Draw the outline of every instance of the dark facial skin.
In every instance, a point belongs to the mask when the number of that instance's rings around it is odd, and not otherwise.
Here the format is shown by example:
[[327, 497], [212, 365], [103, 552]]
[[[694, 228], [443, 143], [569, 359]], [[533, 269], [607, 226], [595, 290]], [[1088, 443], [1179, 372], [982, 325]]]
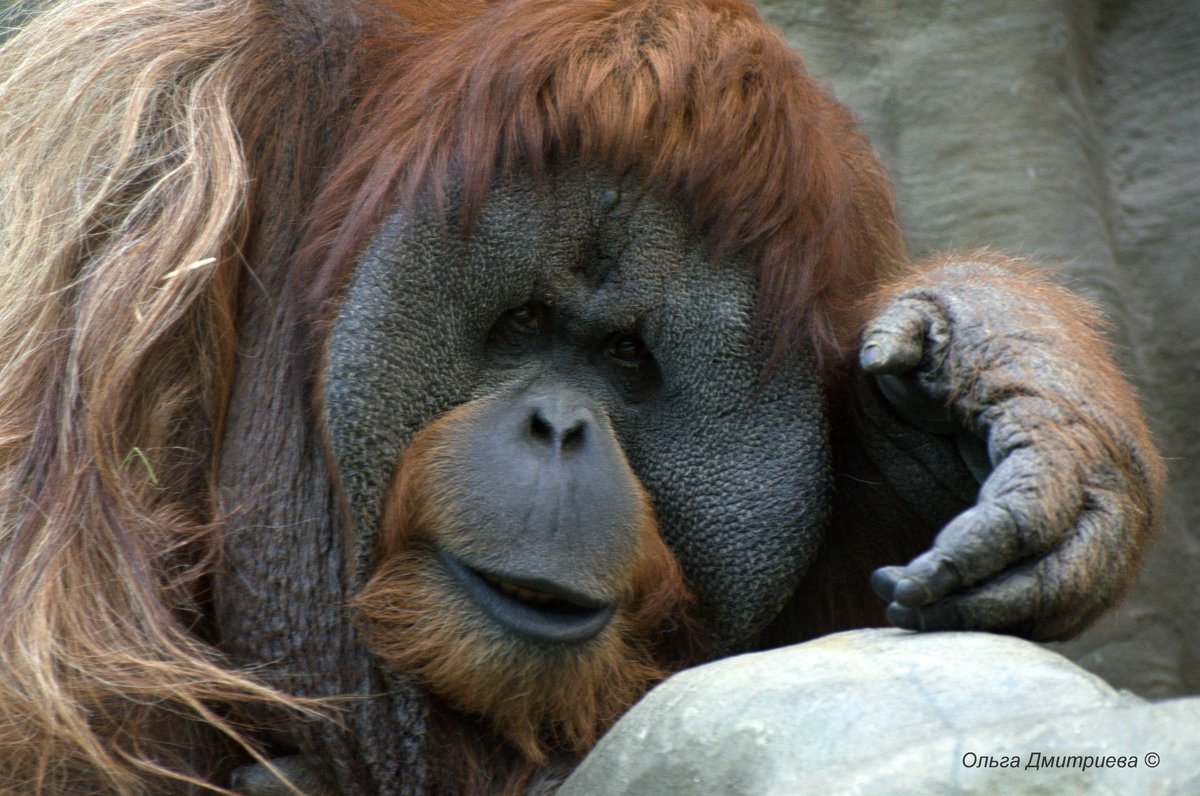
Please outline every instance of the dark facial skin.
[[[355, 275], [333, 329], [327, 378], [327, 414], [337, 458], [362, 535], [356, 551], [361, 571], [368, 569], [376, 507], [397, 455], [423, 423], [460, 403], [500, 394], [496, 421], [520, 426], [540, 399], [559, 406], [558, 412], [588, 414], [598, 430], [609, 428], [633, 471], [649, 490], [665, 541], [680, 559], [717, 649], [733, 650], [767, 622], [793, 587], [822, 532], [829, 475], [823, 404], [811, 363], [789, 363], [764, 381], [765, 345], [755, 319], [753, 278], [734, 257], [715, 263], [674, 206], [605, 177], [570, 174], [538, 190], [518, 179], [495, 189], [472, 236], [464, 240], [456, 226], [398, 215], [384, 225]], [[501, 522], [475, 523], [482, 564], [513, 572], [540, 572], [548, 561], [569, 561], [564, 577], [586, 593], [590, 569], [606, 567], [611, 551], [580, 559], [581, 545], [611, 533], [591, 509], [606, 503], [603, 520], [620, 525], [621, 498], [600, 479], [577, 497], [573, 536], [556, 537], [543, 527], [533, 545], [513, 544], [512, 518], [550, 498], [519, 494], [520, 469], [496, 472], [494, 464], [515, 454], [485, 435], [467, 447], [473, 463], [465, 485], [467, 512], [497, 511]], [[612, 453], [600, 448], [589, 466], [595, 474], [613, 471]], [[573, 479], [569, 469], [551, 478]]]
[[[448, 570], [457, 588], [467, 593], [479, 609], [510, 632], [546, 643], [580, 643], [596, 636], [611, 620], [620, 595], [614, 589], [635, 555], [641, 516], [641, 497], [604, 412], [596, 403], [551, 372], [531, 383], [484, 401], [443, 436], [437, 460], [441, 487], [453, 495], [443, 508], [444, 519], [434, 540], [436, 565]], [[543, 332], [545, 311], [522, 307], [505, 315], [497, 325], [497, 341], [515, 335], [523, 347]]]

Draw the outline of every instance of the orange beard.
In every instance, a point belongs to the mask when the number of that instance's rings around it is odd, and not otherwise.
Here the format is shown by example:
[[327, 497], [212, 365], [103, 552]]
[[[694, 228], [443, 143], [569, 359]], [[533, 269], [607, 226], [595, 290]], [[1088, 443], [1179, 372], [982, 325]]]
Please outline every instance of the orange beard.
[[526, 638], [498, 624], [478, 607], [440, 562], [435, 551], [441, 540], [453, 541], [464, 536], [444, 510], [452, 492], [440, 486], [446, 482], [442, 440], [454, 423], [472, 410], [469, 404], [451, 411], [422, 431], [403, 455], [381, 519], [379, 567], [352, 605], [358, 612], [358, 627], [367, 646], [393, 669], [418, 682], [458, 711], [483, 717], [530, 762], [542, 763], [551, 749], [580, 754], [590, 748], [602, 732], [671, 669], [658, 654], [668, 630], [683, 626], [689, 597], [679, 565], [659, 536], [648, 494], [634, 479], [642, 508], [634, 556], [610, 591], [619, 596], [614, 617], [597, 636], [579, 643], [549, 643]]

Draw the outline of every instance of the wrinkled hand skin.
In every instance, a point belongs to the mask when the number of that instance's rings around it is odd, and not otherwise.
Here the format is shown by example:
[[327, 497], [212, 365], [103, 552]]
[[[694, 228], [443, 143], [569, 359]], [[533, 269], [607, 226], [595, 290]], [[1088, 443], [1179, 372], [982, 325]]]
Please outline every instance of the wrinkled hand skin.
[[882, 293], [874, 319], [866, 327], [858, 361], [897, 415], [915, 427], [936, 435], [955, 434], [964, 458], [981, 483], [976, 502], [941, 528], [930, 549], [903, 566], [882, 567], [872, 575], [872, 589], [889, 603], [886, 616], [892, 625], [915, 630], [975, 629], [1009, 632], [1045, 640], [1072, 636], [1122, 596], [1132, 580], [1161, 514], [1164, 470], [1130, 388], [1112, 362], [1097, 331], [1098, 317], [1090, 305], [1016, 262], [988, 256], [978, 261], [936, 263]]

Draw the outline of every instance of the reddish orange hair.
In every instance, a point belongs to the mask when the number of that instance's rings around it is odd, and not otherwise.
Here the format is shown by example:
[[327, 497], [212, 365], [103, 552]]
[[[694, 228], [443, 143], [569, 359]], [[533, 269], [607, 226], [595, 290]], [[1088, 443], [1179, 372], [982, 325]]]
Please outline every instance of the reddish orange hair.
[[343, 281], [365, 241], [390, 207], [425, 196], [443, 208], [450, 169], [463, 174], [463, 223], [471, 224], [493, 178], [526, 167], [538, 179], [553, 162], [601, 165], [618, 174], [636, 173], [647, 185], [682, 202], [717, 254], [745, 249], [757, 270], [763, 316], [774, 332], [776, 358], [811, 343], [827, 370], [841, 361], [860, 329], [859, 299], [906, 258], [887, 180], [849, 112], [816, 84], [780, 37], [764, 25], [751, 4], [737, 0], [521, 0], [500, 4], [470, 1], [404, 7], [404, 20], [383, 21], [367, 41], [369, 64], [343, 155], [318, 199], [307, 252], [316, 272], [311, 296], [322, 301]]

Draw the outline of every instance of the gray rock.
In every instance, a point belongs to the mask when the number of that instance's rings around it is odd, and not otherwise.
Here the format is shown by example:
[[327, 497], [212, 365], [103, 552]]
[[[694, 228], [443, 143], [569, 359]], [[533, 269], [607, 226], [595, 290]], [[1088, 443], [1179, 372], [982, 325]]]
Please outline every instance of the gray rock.
[[606, 735], [559, 792], [559, 796], [674, 796], [681, 793], [727, 796], [816, 793], [1001, 793], [1200, 794], [1200, 698], [1153, 703], [1114, 689], [1056, 653], [1017, 639], [986, 634], [913, 634], [893, 629], [842, 633], [797, 646], [731, 658], [683, 672], [656, 688]]

